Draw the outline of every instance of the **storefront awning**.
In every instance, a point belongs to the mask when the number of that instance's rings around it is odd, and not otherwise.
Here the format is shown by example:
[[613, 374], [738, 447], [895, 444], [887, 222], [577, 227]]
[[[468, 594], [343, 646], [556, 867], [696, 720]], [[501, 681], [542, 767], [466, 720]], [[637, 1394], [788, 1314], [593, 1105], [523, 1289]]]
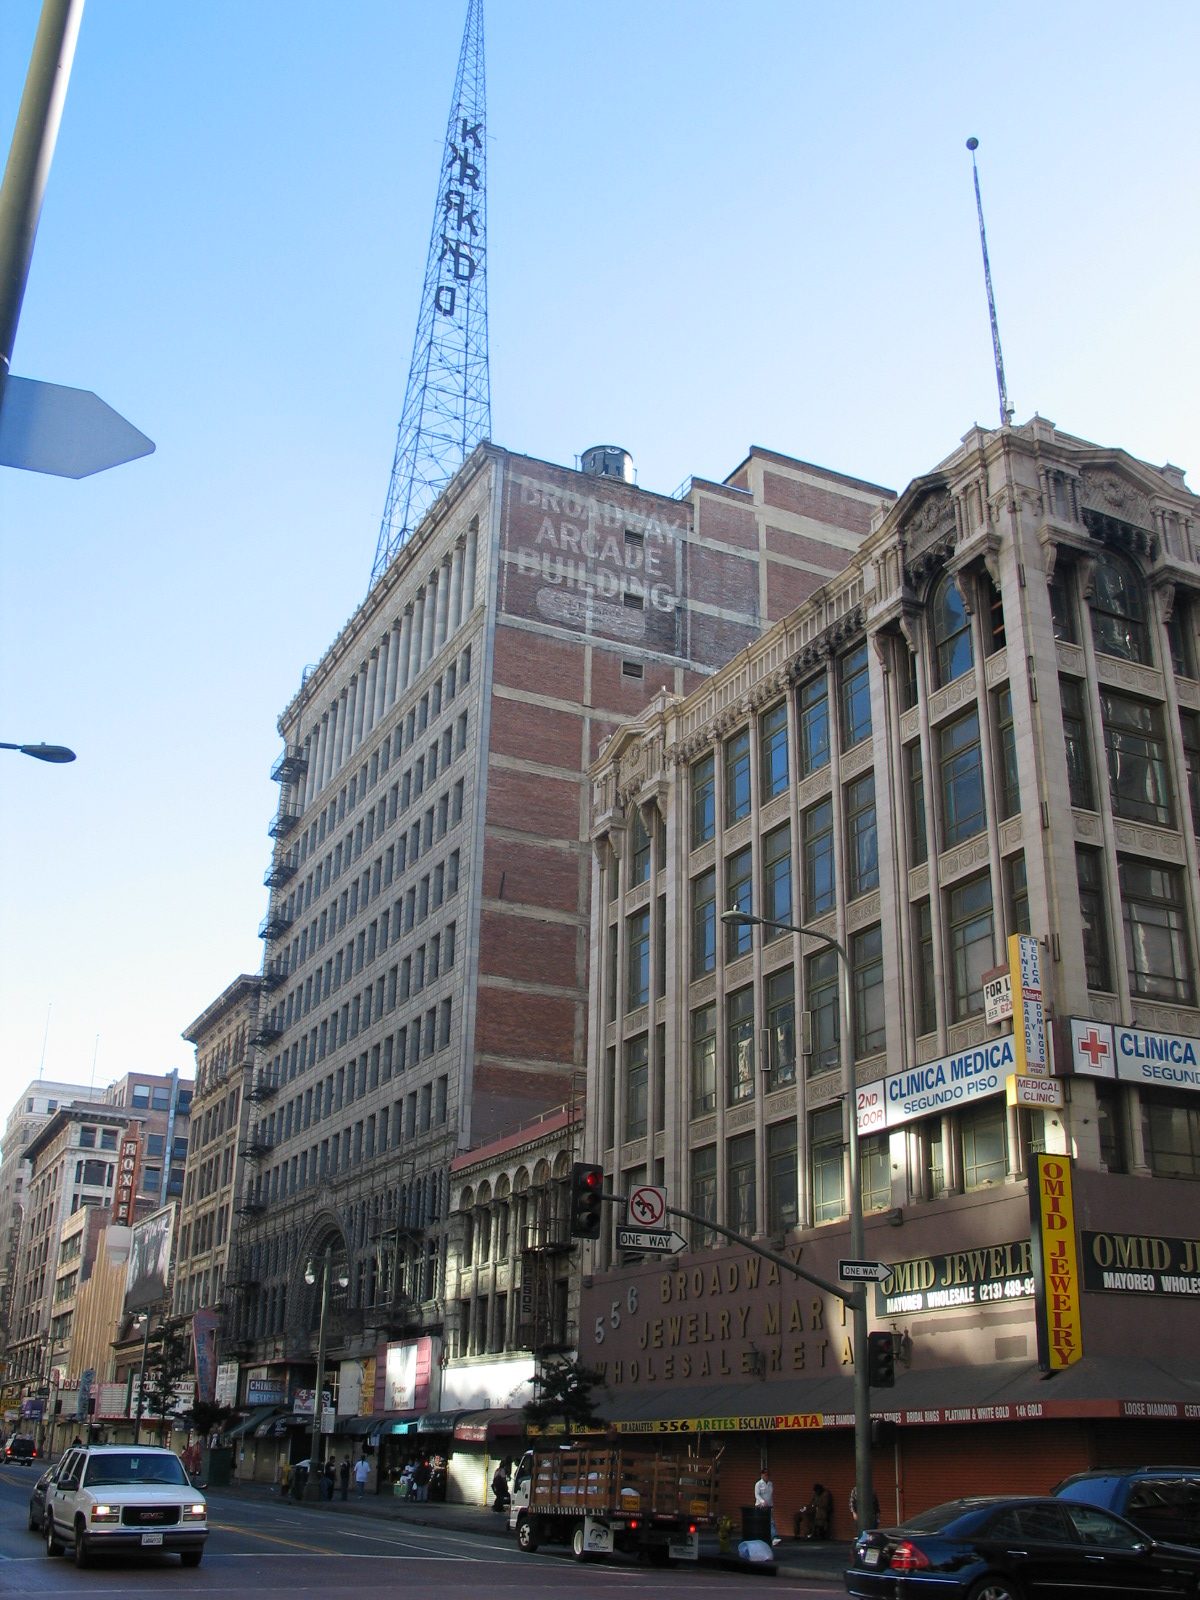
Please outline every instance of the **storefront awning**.
[[501, 1438], [516, 1438], [524, 1434], [526, 1426], [523, 1410], [502, 1408], [462, 1413], [454, 1427], [453, 1437], [456, 1441], [482, 1443]]
[[270, 1419], [282, 1413], [285, 1408], [274, 1405], [256, 1407], [243, 1419], [225, 1431], [227, 1439], [251, 1437], [257, 1428]]
[[[1051, 1377], [1031, 1363], [998, 1363], [898, 1371], [894, 1389], [871, 1391], [871, 1415], [905, 1426], [1081, 1417], [1184, 1417], [1200, 1400], [1200, 1361], [1175, 1361], [1132, 1358], [1087, 1357]], [[853, 1426], [853, 1385], [850, 1373], [813, 1379], [699, 1385], [645, 1386], [609, 1395], [601, 1403], [602, 1414], [620, 1433], [670, 1433], [677, 1436], [737, 1432], [780, 1432]]]
[[416, 1424], [417, 1412], [388, 1411], [348, 1418], [338, 1418], [335, 1427], [335, 1434], [352, 1437], [375, 1438], [392, 1433], [405, 1431]]
[[254, 1438], [281, 1438], [293, 1430], [303, 1430], [310, 1433], [312, 1429], [312, 1417], [286, 1412], [261, 1422], [254, 1432]]

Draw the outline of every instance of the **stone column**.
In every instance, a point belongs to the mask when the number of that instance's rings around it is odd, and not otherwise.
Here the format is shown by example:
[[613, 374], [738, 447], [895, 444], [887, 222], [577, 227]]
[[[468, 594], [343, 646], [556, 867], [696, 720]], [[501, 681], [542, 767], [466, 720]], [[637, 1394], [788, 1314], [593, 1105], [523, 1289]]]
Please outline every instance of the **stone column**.
[[454, 547], [451, 557], [449, 593], [449, 630], [451, 635], [461, 626], [462, 615], [463, 545], [461, 539]]
[[435, 619], [437, 607], [437, 572], [435, 568], [430, 574], [426, 584], [420, 654], [420, 669], [424, 668], [433, 657]]

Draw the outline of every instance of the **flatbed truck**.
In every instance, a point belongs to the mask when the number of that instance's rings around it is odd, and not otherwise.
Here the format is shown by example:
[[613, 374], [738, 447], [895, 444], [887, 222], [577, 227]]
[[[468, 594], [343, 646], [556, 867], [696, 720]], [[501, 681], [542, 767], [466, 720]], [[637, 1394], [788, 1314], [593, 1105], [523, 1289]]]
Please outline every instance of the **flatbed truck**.
[[591, 1446], [527, 1451], [516, 1469], [510, 1500], [508, 1524], [523, 1551], [533, 1552], [542, 1544], [568, 1544], [578, 1560], [588, 1560], [619, 1552], [636, 1554], [657, 1567], [698, 1558], [700, 1533], [716, 1524], [717, 1463], [696, 1456]]

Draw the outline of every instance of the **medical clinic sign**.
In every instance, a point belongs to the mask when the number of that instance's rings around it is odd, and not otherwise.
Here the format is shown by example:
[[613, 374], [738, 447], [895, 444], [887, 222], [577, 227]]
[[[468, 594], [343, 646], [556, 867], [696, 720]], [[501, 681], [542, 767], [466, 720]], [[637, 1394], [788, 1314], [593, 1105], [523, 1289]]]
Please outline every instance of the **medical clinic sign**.
[[1006, 1078], [1016, 1070], [1015, 1036], [1009, 1034], [859, 1087], [856, 1100], [859, 1136], [879, 1132], [1005, 1091]]
[[1070, 1021], [1072, 1071], [1079, 1075], [1109, 1078], [1137, 1084], [1195, 1091], [1200, 1091], [1200, 1038], [1157, 1033], [1072, 1017]]

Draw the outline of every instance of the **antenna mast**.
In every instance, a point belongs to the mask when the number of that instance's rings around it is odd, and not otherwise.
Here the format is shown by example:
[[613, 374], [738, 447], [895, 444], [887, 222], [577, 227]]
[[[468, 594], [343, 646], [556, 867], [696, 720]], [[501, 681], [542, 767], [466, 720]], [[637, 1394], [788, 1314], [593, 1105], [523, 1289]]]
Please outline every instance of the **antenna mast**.
[[991, 278], [980, 186], [975, 154], [979, 144], [978, 139], [973, 136], [966, 141], [966, 146], [971, 153], [979, 228], [999, 399], [1001, 426], [1008, 426], [1011, 422], [1013, 411], [1008, 399], [996, 309]]
[[390, 483], [371, 578], [373, 586], [475, 445], [491, 435], [486, 276], [486, 180], [485, 87], [482, 0], [470, 0], [459, 58], [432, 227], [421, 305]]

